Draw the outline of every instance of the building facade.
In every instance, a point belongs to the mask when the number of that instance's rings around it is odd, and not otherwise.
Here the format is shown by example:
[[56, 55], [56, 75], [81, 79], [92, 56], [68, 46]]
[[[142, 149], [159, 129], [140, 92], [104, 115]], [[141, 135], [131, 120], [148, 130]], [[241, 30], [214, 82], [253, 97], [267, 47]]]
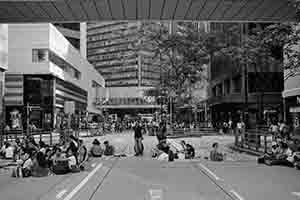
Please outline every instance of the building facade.
[[58, 29], [73, 46], [74, 47], [80, 51], [81, 55], [85, 58], [86, 58], [86, 53], [87, 49], [86, 46], [87, 40], [86, 42], [87, 34], [87, 30], [86, 23], [54, 23], [53, 25]]
[[120, 113], [121, 115], [142, 112], [153, 112], [153, 110], [159, 107], [155, 101], [150, 100], [143, 96], [143, 91], [156, 86], [160, 83], [160, 75], [159, 66], [152, 63], [147, 50], [137, 51], [135, 47], [141, 42], [139, 35], [139, 30], [148, 24], [140, 22], [133, 22], [117, 21], [111, 22], [92, 23], [88, 24], [87, 33], [87, 59], [94, 65], [95, 69], [101, 73], [105, 79], [106, 85], [106, 91], [103, 91], [105, 98], [98, 101], [104, 109], [108, 109], [110, 113]]
[[[236, 122], [243, 119], [249, 128], [251, 128], [261, 123], [267, 125], [273, 120], [278, 120], [282, 118], [282, 104], [281, 93], [283, 89], [283, 82], [282, 59], [278, 58], [278, 62], [270, 64], [270, 63], [259, 61], [255, 66], [251, 65], [240, 65], [233, 62], [228, 58], [211, 55], [209, 94], [209, 106], [212, 123], [216, 126], [220, 125], [230, 119]], [[251, 31], [259, 26], [262, 28], [266, 25], [248, 23], [244, 24], [234, 23], [211, 23], [210, 27], [211, 31], [221, 31], [225, 33], [234, 26], [237, 28], [238, 32], [237, 37], [233, 38], [231, 42], [236, 45], [240, 45], [244, 35], [251, 34]]]
[[75, 105], [75, 116], [78, 120], [83, 113], [91, 113], [102, 114], [95, 104], [100, 88], [104, 87], [105, 83], [103, 77], [94, 68], [52, 24], [18, 24], [9, 26], [9, 51], [14, 53], [9, 54], [9, 69], [5, 79], [6, 124], [13, 129], [25, 129], [29, 124], [33, 124], [40, 129], [49, 129], [61, 127], [64, 114], [65, 102], [72, 101]]
[[3, 120], [4, 115], [3, 114], [4, 106], [3, 101], [4, 103], [4, 88], [5, 72], [8, 68], [8, 25], [6, 24], [0, 24], [0, 120], [4, 121]]

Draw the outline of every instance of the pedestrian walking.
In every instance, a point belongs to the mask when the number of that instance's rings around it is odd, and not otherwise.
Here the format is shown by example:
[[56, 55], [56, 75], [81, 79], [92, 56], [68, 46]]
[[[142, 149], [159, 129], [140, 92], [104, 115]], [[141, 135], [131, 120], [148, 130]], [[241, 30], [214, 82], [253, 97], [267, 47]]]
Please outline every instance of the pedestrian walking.
[[143, 151], [144, 147], [143, 149], [142, 138], [143, 140], [142, 129], [143, 129], [142, 126], [141, 122], [137, 122], [134, 128], [134, 137], [135, 143], [134, 148], [135, 152], [135, 156], [143, 155]]

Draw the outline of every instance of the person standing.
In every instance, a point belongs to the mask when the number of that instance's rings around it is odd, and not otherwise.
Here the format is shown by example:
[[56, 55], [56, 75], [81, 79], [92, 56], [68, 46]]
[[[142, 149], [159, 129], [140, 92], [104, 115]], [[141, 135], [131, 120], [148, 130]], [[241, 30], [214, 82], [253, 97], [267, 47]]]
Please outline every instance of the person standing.
[[245, 124], [241, 119], [237, 124], [237, 130], [236, 128], [237, 133], [237, 137], [241, 136], [241, 147], [243, 147], [243, 145], [245, 138]]
[[134, 133], [135, 147], [134, 145], [135, 152], [135, 156], [143, 155], [143, 146], [142, 141], [143, 137], [142, 134], [142, 124], [139, 122], [137, 122], [134, 128]]

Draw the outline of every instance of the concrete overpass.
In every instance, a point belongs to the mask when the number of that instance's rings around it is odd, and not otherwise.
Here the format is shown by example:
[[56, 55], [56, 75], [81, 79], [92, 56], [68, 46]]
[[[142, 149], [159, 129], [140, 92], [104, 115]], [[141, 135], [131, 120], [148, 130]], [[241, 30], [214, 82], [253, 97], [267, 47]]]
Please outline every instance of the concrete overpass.
[[0, 23], [47, 22], [69, 22], [109, 20], [196, 20], [219, 21], [262, 21], [270, 22], [273, 21], [293, 21], [295, 17], [295, 8], [289, 4], [289, 0], [0, 0]]

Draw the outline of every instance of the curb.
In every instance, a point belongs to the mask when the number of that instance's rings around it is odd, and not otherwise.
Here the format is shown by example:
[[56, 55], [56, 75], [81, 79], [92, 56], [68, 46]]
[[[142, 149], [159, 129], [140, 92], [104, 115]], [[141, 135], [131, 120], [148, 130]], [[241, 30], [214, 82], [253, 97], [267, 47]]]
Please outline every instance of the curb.
[[232, 145], [228, 145], [229, 148], [235, 151], [243, 152], [247, 153], [251, 155], [257, 156], [261, 156], [265, 153], [254, 151], [255, 150], [244, 149], [246, 148], [236, 147], [233, 143]]
[[169, 135], [166, 137], [171, 139], [174, 138], [181, 138], [190, 137], [201, 138], [203, 136], [217, 136], [220, 134], [211, 134], [207, 133], [205, 134], [189, 134], [183, 135], [185, 134], [179, 135]]

